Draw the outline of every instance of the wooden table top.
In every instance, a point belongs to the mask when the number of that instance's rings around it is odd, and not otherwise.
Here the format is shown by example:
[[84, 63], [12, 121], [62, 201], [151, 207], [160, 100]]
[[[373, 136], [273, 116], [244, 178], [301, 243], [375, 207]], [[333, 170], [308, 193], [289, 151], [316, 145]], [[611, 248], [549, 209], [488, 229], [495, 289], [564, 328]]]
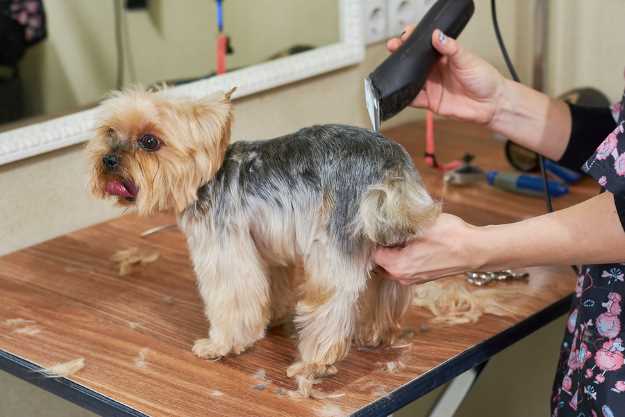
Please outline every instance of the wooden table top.
[[[195, 339], [206, 337], [207, 325], [182, 234], [174, 228], [142, 239], [139, 234], [150, 227], [171, 222], [171, 217], [140, 218], [129, 215], [63, 236], [0, 258], [0, 367], [102, 415], [187, 417], [202, 416], [333, 416], [337, 415], [384, 416], [476, 365], [565, 312], [575, 279], [568, 268], [532, 268], [529, 282], [504, 284], [519, 290], [518, 306], [525, 314], [520, 320], [485, 315], [475, 324], [450, 327], [423, 326], [431, 316], [426, 311], [412, 307], [405, 325], [416, 330], [410, 348], [361, 351], [353, 349], [347, 358], [338, 364], [339, 374], [320, 383], [320, 389], [337, 397], [320, 400], [292, 398], [284, 392], [295, 388], [294, 381], [286, 377], [285, 370], [296, 356], [296, 343], [285, 328], [274, 329], [248, 353], [214, 362], [196, 358], [190, 351]], [[469, 188], [448, 190], [445, 197], [445, 209], [478, 224], [509, 222], [544, 212], [542, 200], [514, 195], [481, 185]], [[440, 158], [445, 161], [471, 151], [485, 168], [506, 169], [501, 143], [486, 138], [485, 130], [452, 122], [437, 124]], [[134, 246], [159, 250], [161, 258], [120, 277], [110, 257], [114, 252]], [[388, 130], [386, 135], [403, 143], [412, 154], [423, 154], [422, 124]], [[36, 370], [84, 356], [86, 367], [68, 378], [43, 378]], [[598, 190], [589, 180], [568, 196], [557, 201], [557, 208], [585, 199]], [[431, 192], [440, 196], [441, 175], [424, 166], [420, 158], [416, 161]], [[26, 319], [38, 331], [19, 333], [7, 320]], [[386, 362], [400, 360], [405, 366], [393, 372], [386, 370]], [[258, 372], [266, 372], [266, 385], [259, 385]]]

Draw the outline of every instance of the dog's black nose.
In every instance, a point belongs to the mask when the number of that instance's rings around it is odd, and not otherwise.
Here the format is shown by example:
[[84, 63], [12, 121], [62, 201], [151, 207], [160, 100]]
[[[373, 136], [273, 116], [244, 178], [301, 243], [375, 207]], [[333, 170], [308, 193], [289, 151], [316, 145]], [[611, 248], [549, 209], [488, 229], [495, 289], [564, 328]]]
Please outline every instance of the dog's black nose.
[[119, 159], [117, 155], [113, 154], [106, 154], [102, 159], [103, 164], [107, 169], [112, 170], [117, 168], [119, 164]]

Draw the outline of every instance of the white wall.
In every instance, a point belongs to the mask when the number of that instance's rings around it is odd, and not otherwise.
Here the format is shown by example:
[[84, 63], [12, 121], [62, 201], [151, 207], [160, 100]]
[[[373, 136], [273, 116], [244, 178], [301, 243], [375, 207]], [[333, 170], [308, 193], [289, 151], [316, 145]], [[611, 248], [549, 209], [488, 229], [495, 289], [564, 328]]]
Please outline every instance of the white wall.
[[555, 96], [575, 87], [588, 86], [597, 87], [613, 101], [620, 100], [625, 82], [624, 76], [625, 66], [625, 26], [623, 22], [625, 15], [625, 3], [621, 0], [603, 0], [599, 1], [577, 0], [552, 0], [552, 10], [550, 24], [550, 52], [548, 66], [548, 91]]

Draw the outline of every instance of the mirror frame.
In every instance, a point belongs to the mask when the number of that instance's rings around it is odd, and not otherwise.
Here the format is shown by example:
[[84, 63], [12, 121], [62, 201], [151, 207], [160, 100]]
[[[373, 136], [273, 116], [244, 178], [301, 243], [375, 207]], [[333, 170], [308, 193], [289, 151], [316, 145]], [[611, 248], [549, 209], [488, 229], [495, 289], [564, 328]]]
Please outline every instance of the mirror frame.
[[[207, 79], [193, 82], [167, 89], [175, 95], [200, 98], [219, 91], [226, 91], [236, 86], [235, 99], [301, 80], [361, 62], [364, 58], [365, 50], [363, 7], [363, 0], [338, 0], [340, 42], [293, 55], [262, 63]], [[97, 105], [95, 108], [0, 133], [0, 166], [9, 163], [84, 142], [93, 129], [98, 110]]]

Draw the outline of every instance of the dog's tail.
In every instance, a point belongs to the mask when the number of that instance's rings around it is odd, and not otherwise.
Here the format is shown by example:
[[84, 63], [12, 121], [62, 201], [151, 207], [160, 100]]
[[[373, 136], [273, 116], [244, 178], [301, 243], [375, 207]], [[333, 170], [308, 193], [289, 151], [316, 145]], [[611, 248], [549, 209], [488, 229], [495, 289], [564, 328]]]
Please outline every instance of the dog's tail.
[[387, 175], [381, 183], [370, 186], [364, 194], [359, 207], [355, 230], [357, 234], [361, 234], [374, 243], [384, 246], [395, 246], [400, 245], [415, 237], [437, 217], [440, 212], [440, 205], [432, 199], [423, 186], [417, 174], [405, 170], [396, 175]]

